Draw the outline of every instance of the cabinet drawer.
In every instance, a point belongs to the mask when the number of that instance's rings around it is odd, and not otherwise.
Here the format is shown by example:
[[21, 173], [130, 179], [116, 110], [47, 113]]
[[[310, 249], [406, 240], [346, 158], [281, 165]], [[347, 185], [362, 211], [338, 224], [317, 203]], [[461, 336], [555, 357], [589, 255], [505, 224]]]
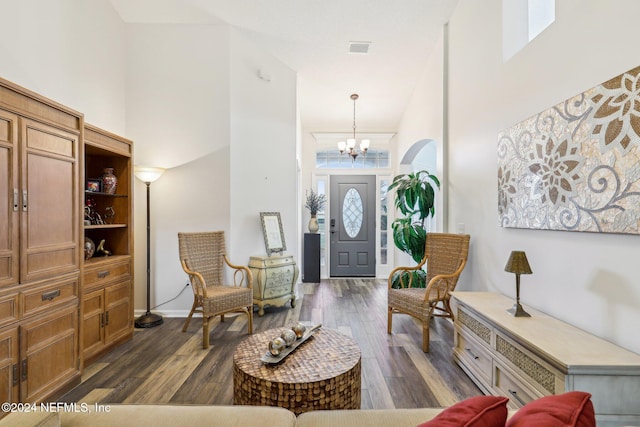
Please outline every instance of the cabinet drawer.
[[112, 282], [116, 280], [130, 276], [130, 263], [128, 258], [115, 263], [104, 263], [86, 268], [83, 277], [85, 288], [98, 287], [104, 283]]
[[294, 265], [296, 264], [293, 256], [289, 255], [284, 255], [280, 256], [263, 257], [259, 256], [250, 256], [249, 267], [258, 268], [269, 268], [281, 266]]
[[78, 282], [78, 278], [74, 276], [69, 278], [53, 282], [47, 282], [46, 284], [23, 291], [20, 294], [22, 313], [24, 317], [32, 315], [66, 303], [77, 298]]
[[472, 337], [467, 335], [464, 331], [458, 330], [456, 331], [457, 337], [455, 351], [469, 369], [477, 375], [487, 385], [491, 384], [491, 377], [493, 364], [492, 359], [488, 351]]
[[543, 395], [552, 394], [558, 394], [564, 392], [564, 375], [552, 367], [546, 362], [505, 335], [498, 331], [495, 338], [495, 350], [496, 358], [524, 378]]
[[476, 316], [462, 305], [459, 305], [455, 322], [475, 338], [489, 346], [492, 346], [491, 341], [493, 328], [485, 323], [484, 321]]
[[544, 396], [535, 392], [523, 384], [523, 382], [510, 372], [503, 366], [498, 363], [494, 363], [494, 387], [499, 394], [509, 397], [512, 408], [519, 408], [536, 399]]
[[292, 256], [285, 256], [287, 257], [276, 258], [266, 259], [265, 261], [265, 265], [269, 267], [271, 266], [275, 266], [290, 265], [295, 264], [295, 261], [294, 261]]

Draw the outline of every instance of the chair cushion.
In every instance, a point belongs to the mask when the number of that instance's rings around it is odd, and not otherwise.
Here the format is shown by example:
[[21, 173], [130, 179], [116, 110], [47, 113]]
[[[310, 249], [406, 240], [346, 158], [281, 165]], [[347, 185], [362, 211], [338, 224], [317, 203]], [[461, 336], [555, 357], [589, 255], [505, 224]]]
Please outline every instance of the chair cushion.
[[588, 393], [577, 391], [573, 391], [557, 395], [546, 396], [529, 403], [522, 407], [509, 421], [505, 427], [536, 426], [538, 425], [548, 427], [596, 427], [594, 409], [591, 399], [591, 395]]
[[419, 425], [418, 427], [428, 427], [432, 426], [445, 427], [503, 427], [507, 419], [507, 406], [508, 398], [499, 396], [477, 396], [465, 400], [454, 405], [442, 411], [441, 413], [431, 420]]
[[207, 288], [207, 298], [203, 300], [203, 305], [206, 312], [211, 314], [222, 313], [244, 307], [250, 307], [253, 303], [253, 293], [252, 289], [244, 287], [220, 286], [211, 286]]
[[425, 301], [426, 288], [410, 288], [396, 289], [392, 288], [388, 290], [388, 306], [421, 319], [427, 319], [430, 309], [430, 303]]

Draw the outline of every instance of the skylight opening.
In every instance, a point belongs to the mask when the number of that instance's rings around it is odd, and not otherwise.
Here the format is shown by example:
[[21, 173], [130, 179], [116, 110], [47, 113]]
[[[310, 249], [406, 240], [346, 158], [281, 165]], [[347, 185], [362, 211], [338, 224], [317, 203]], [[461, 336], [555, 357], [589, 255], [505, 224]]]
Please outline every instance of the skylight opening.
[[546, 29], [550, 25], [555, 21], [555, 0], [528, 0], [528, 41], [532, 40]]
[[556, 0], [503, 0], [503, 62], [507, 61], [547, 28], [555, 21], [555, 6]]

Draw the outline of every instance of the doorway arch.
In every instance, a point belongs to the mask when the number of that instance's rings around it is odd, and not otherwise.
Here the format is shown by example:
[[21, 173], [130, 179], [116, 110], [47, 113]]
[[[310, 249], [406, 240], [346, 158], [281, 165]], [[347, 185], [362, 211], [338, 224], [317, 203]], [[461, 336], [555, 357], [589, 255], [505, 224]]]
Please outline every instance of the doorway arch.
[[[426, 138], [417, 141], [410, 145], [403, 154], [399, 152], [398, 174], [406, 174], [423, 170], [427, 170], [429, 173], [437, 176], [441, 184], [440, 191], [436, 191], [435, 200], [435, 216], [429, 219], [427, 226], [427, 232], [440, 232], [444, 230], [444, 218], [445, 212], [444, 205], [446, 200], [444, 196], [446, 186], [444, 172], [442, 167], [443, 163], [443, 151], [442, 144], [436, 140]], [[415, 265], [410, 256], [396, 249], [394, 252], [395, 265]]]
[[415, 142], [401, 155], [398, 170], [398, 174], [403, 174], [426, 170], [430, 173], [436, 175], [440, 181], [441, 185], [440, 190], [436, 192], [436, 212], [435, 217], [431, 218], [428, 231], [445, 231], [444, 223], [446, 208], [445, 210], [446, 198], [446, 181], [445, 172], [443, 169], [443, 150], [440, 142], [434, 139], [425, 138]]

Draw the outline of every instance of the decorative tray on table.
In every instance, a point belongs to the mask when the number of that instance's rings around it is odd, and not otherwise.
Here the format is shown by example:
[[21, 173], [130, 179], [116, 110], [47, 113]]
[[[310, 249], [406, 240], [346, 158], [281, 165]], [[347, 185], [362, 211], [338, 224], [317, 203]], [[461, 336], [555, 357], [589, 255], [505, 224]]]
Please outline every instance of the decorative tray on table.
[[273, 355], [269, 349], [260, 359], [263, 363], [268, 364], [275, 364], [279, 363], [283, 360], [299, 346], [311, 337], [322, 325], [321, 324], [315, 325], [302, 323], [306, 328], [303, 335], [288, 346], [283, 348], [278, 355]]

